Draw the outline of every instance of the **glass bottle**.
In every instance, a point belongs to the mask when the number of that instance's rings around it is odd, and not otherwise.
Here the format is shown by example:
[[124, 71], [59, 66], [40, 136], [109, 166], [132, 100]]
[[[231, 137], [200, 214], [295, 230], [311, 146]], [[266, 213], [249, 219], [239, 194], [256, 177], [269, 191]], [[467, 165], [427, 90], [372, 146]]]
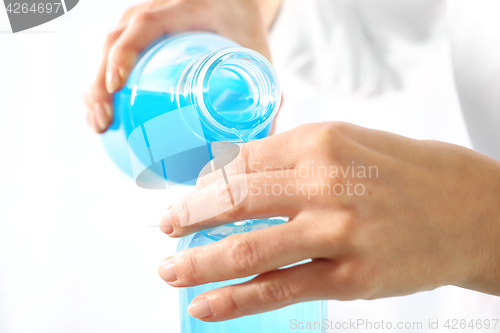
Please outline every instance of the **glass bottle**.
[[[254, 276], [245, 278], [235, 279], [228, 281], [216, 282], [192, 287], [180, 288], [179, 295], [181, 327], [181, 333], [192, 333], [196, 332], [211, 333], [275, 333], [296, 332], [300, 326], [306, 327], [309, 322], [313, 328], [307, 331], [314, 332], [326, 332], [324, 321], [327, 317], [327, 301], [315, 301], [296, 304], [269, 312], [252, 315], [221, 322], [204, 322], [190, 316], [186, 310], [190, 303], [197, 295], [207, 291], [229, 285], [245, 282]], [[271, 218], [237, 222], [231, 224], [204, 230], [180, 239], [177, 249], [179, 251], [215, 242], [233, 234], [242, 233], [274, 226], [286, 222], [287, 218]]]
[[[155, 174], [160, 176], [168, 170], [158, 164], [160, 160], [172, 167], [170, 181], [179, 183], [187, 183], [186, 178], [196, 178], [201, 164], [208, 162], [205, 146], [214, 141], [229, 141], [261, 138], [268, 135], [271, 122], [280, 106], [281, 94], [276, 73], [267, 59], [255, 51], [244, 48], [229, 40], [213, 33], [199, 32], [167, 36], [151, 46], [141, 54], [124, 88], [114, 95], [114, 121], [103, 137], [104, 146], [112, 159], [126, 173], [137, 178], [134, 162], [143, 165], [151, 177]], [[138, 185], [156, 188], [151, 180], [145, 184], [139, 180]], [[134, 130], [143, 132], [144, 138], [133, 135]], [[180, 152], [185, 155], [172, 157]], [[170, 164], [166, 156], [173, 159]], [[134, 156], [129, 158], [131, 152]]]

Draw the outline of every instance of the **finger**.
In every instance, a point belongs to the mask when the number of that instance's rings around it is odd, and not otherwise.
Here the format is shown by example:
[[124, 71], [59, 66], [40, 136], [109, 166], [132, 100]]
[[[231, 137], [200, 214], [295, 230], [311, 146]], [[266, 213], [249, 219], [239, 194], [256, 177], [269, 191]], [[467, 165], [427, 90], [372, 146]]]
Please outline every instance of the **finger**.
[[89, 90], [86, 94], [86, 102], [88, 110], [88, 121], [97, 133], [103, 133], [111, 125], [113, 118], [112, 95], [107, 92], [105, 81], [108, 55], [111, 48], [118, 38], [120, 37], [132, 16], [151, 7], [152, 3], [148, 2], [137, 5], [130, 8], [123, 14], [119, 24], [119, 28], [111, 32], [107, 35], [103, 50], [102, 58], [95, 81]]
[[126, 28], [122, 27], [108, 34], [103, 49], [103, 56], [97, 74], [96, 78], [86, 95], [86, 101], [89, 117], [94, 119], [92, 126], [96, 132], [101, 133], [105, 131], [113, 121], [112, 96], [107, 92], [105, 84], [105, 78], [107, 59], [109, 51], [112, 46], [116, 41], [124, 30]]
[[358, 146], [370, 149], [373, 153], [386, 154], [392, 156], [406, 156], [411, 147], [417, 147], [419, 140], [416, 140], [396, 134], [380, 130], [366, 128], [353, 124], [335, 121], [337, 122], [326, 123], [326, 126], [329, 126], [331, 131], [335, 132], [336, 137], [342, 136]]
[[240, 145], [233, 143], [219, 142], [211, 143], [212, 153], [215, 157], [207, 163], [203, 169], [201, 170], [196, 183], [196, 189], [198, 190], [220, 180], [224, 179], [227, 183], [227, 178], [236, 175], [243, 175], [247, 173], [247, 171], [244, 160], [241, 153], [241, 143]]
[[327, 260], [314, 260], [308, 263], [274, 271], [260, 275], [251, 280], [244, 283], [212, 290], [195, 297], [189, 306], [188, 311], [190, 315], [207, 322], [216, 322], [278, 309], [296, 303], [329, 298], [331, 286], [335, 284], [335, 280], [330, 281], [328, 272], [335, 268], [335, 264]]
[[103, 49], [103, 57], [95, 81], [89, 90], [86, 95], [86, 101], [88, 112], [87, 120], [97, 133], [104, 133], [111, 124], [113, 120], [113, 98], [106, 88], [106, 74], [109, 51], [124, 31], [131, 18], [135, 15], [148, 9], [153, 5], [166, 7], [174, 4], [177, 0], [166, 0], [155, 4], [148, 2], [134, 6], [127, 10], [123, 15], [120, 21], [119, 28], [108, 34]]
[[248, 173], [263, 172], [274, 170], [281, 170], [295, 167], [299, 160], [301, 147], [304, 143], [299, 141], [300, 132], [302, 132], [301, 127], [293, 130], [270, 136], [263, 139], [252, 141], [246, 144], [241, 147], [241, 153]]
[[240, 174], [249, 173], [273, 173], [273, 171], [280, 171], [286, 173], [293, 169], [300, 158], [300, 153], [302, 142], [298, 142], [297, 137], [300, 137], [301, 127], [295, 130], [286, 132], [262, 139], [243, 144], [216, 142], [211, 144], [212, 152], [217, 152], [215, 158], [206, 165], [201, 171], [196, 184], [196, 189], [200, 189], [224, 178]]
[[314, 135], [318, 128], [325, 125], [312, 123], [299, 126], [291, 130], [247, 143], [241, 147], [241, 153], [248, 173], [263, 172], [271, 170], [282, 170], [295, 168], [305, 156], [310, 156], [316, 144]]
[[[256, 174], [236, 175], [228, 178], [228, 184], [222, 179], [184, 197], [180, 200], [172, 204], [166, 215], [160, 220], [160, 229], [172, 237], [183, 236], [202, 229], [237, 221], [253, 218], [262, 218], [276, 216], [287, 216], [292, 218], [300, 211], [307, 200], [303, 200], [303, 196], [307, 195], [302, 179], [289, 177], [285, 177], [280, 173], [278, 178], [277, 173], [272, 176], [268, 174]], [[296, 190], [297, 185], [302, 189], [300, 191]]]
[[124, 32], [117, 41], [110, 52], [108, 58], [106, 76], [106, 85], [108, 93], [113, 93], [124, 85], [140, 52], [146, 48], [151, 43], [165, 34], [177, 31], [182, 31], [194, 29], [202, 29], [206, 26], [204, 23], [207, 16], [200, 9], [200, 5], [192, 2], [186, 2], [176, 6], [144, 11], [133, 16]]
[[119, 26], [124, 26], [129, 22], [132, 17], [138, 13], [149, 9], [153, 7], [153, 3], [150, 1], [133, 6], [126, 10], [122, 16], [119, 23]]
[[87, 113], [87, 121], [88, 125], [92, 127], [96, 132], [98, 131], [98, 127], [96, 122], [95, 120], [95, 116], [93, 111]]
[[215, 243], [183, 251], [167, 259], [159, 268], [159, 275], [172, 286], [179, 287], [191, 286], [249, 276], [266, 272], [319, 255], [313, 240], [307, 235], [303, 235], [304, 223], [295, 223], [294, 221], [264, 229], [242, 234], [233, 235]]

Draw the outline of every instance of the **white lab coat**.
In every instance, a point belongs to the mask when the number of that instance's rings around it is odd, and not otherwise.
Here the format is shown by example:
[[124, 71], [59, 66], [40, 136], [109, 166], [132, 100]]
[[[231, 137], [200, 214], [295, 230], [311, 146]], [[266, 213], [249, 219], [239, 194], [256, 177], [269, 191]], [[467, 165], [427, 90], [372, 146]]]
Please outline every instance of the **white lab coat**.
[[500, 10], [500, 2], [493, 0], [483, 0], [477, 1], [455, 0], [449, 2], [449, 33], [451, 44], [455, 82], [461, 107], [473, 145], [474, 149], [500, 160], [500, 21], [498, 17]]
[[[500, 1], [476, 1], [404, 0], [286, 0], [274, 25], [271, 37], [272, 56], [284, 86], [284, 105], [278, 116], [276, 131], [284, 131], [306, 122], [342, 120], [373, 128], [386, 130], [418, 139], [435, 139], [463, 145], [500, 159], [500, 20], [496, 19], [500, 11]], [[341, 322], [360, 319], [391, 322], [418, 321], [423, 322], [423, 332], [437, 331], [428, 328], [428, 321], [439, 320], [441, 332], [447, 319], [495, 319], [500, 317], [500, 298], [454, 287], [444, 287], [436, 290], [408, 296], [371, 301], [329, 302], [329, 319]], [[463, 332], [473, 331], [471, 327], [466, 327]]]

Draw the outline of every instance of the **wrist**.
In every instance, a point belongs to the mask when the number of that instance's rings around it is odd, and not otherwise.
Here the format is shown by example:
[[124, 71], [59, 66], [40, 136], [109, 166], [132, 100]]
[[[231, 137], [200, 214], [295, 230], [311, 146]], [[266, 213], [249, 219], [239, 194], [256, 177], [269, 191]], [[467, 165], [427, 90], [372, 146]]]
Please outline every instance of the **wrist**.
[[495, 160], [491, 160], [486, 163], [486, 167], [490, 172], [480, 172], [482, 184], [481, 190], [476, 196], [476, 203], [469, 203], [473, 209], [480, 211], [471, 223], [475, 227], [471, 230], [477, 237], [477, 245], [478, 249], [476, 258], [473, 259], [470, 278], [465, 284], [460, 286], [477, 291], [500, 296], [500, 209], [499, 205], [500, 197], [500, 162]]

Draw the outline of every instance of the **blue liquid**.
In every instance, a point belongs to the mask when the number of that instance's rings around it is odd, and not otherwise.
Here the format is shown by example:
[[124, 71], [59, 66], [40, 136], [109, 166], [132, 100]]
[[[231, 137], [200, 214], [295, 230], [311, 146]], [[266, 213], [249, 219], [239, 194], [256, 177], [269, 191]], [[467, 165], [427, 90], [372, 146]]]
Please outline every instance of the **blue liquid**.
[[[112, 159], [126, 174], [133, 177], [130, 161], [127, 139], [133, 130], [148, 121], [169, 112], [179, 110], [179, 105], [183, 107], [189, 104], [185, 101], [178, 101], [174, 94], [138, 90], [134, 93], [127, 86], [114, 95], [115, 117], [110, 129], [103, 136], [103, 142], [108, 154]], [[231, 124], [235, 131], [235, 136], [228, 139], [232, 141], [236, 138], [245, 139], [244, 135], [240, 136], [238, 131], [243, 128], [250, 128], [260, 124], [259, 115], [252, 111], [252, 106], [256, 103], [245, 89], [243, 82], [227, 80], [221, 84], [218, 80], [211, 80], [210, 96], [213, 106], [216, 111], [215, 118], [226, 125]], [[186, 176], [182, 178], [196, 179], [199, 172], [208, 161], [204, 155], [199, 158], [191, 156], [189, 160], [185, 159]], [[214, 141], [229, 140], [219, 135], [203, 123], [201, 123], [204, 136], [207, 144]], [[271, 128], [271, 124], [253, 138], [257, 139], [267, 137]], [[173, 123], [164, 129], [165, 132], [174, 133], [179, 130], [178, 124]], [[196, 181], [186, 182], [173, 178], [169, 181], [194, 185]], [[172, 141], [164, 144], [175, 145], [179, 142]], [[177, 169], [182, 166], [176, 161]], [[134, 104], [130, 105], [133, 97]]]
[[209, 103], [213, 108], [213, 114], [215, 119], [228, 127], [233, 127], [236, 133], [239, 130], [251, 128], [255, 127], [259, 122], [260, 114], [256, 111], [255, 106], [258, 102], [260, 96], [256, 93], [256, 89], [251, 79], [246, 77], [245, 74], [240, 72], [236, 66], [224, 65], [217, 69], [212, 76], [209, 82], [208, 93]]
[[[222, 322], [208, 323], [192, 317], [187, 313], [187, 307], [196, 296], [207, 291], [229, 285], [241, 283], [249, 280], [254, 277], [248, 277], [226, 281], [210, 283], [203, 285], [185, 288], [180, 288], [179, 294], [181, 323], [181, 332], [212, 333], [275, 333], [296, 332], [298, 328], [292, 329], [292, 323], [305, 322], [317, 322], [316, 329], [308, 330], [308, 332], [327, 332], [321, 328], [322, 320], [326, 318], [327, 305], [326, 301], [317, 301], [295, 304], [274, 311], [242, 317]], [[267, 227], [285, 222], [279, 218], [255, 220], [251, 223], [238, 222], [239, 226], [222, 226], [196, 233], [181, 239], [178, 245], [177, 251], [212, 243], [228, 235]]]

